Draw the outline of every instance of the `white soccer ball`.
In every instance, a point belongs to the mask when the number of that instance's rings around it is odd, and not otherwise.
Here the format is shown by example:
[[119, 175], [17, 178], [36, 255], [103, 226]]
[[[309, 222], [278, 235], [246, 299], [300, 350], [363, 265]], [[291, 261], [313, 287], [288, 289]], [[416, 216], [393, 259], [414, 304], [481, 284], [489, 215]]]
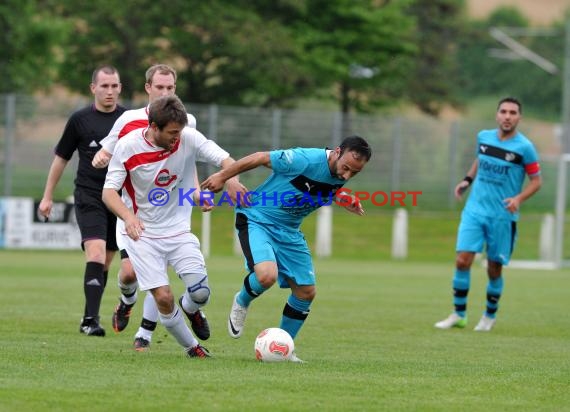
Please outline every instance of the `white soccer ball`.
[[259, 361], [268, 362], [276, 362], [289, 360], [294, 349], [294, 342], [291, 336], [285, 330], [278, 328], [267, 328], [259, 333], [256, 338], [254, 348], [256, 357]]

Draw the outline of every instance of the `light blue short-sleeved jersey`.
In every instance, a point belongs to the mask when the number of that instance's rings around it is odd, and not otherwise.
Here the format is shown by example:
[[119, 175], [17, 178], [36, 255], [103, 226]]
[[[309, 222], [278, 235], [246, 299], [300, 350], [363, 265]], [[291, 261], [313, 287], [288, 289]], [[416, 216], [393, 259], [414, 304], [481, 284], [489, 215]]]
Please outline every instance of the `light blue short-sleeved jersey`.
[[324, 205], [329, 205], [333, 202], [336, 191], [344, 185], [345, 181], [332, 175], [329, 169], [326, 149], [306, 148], [295, 148], [291, 149], [270, 151], [272, 174], [256, 189], [250, 199], [251, 207], [237, 207], [236, 212], [245, 214], [249, 219], [262, 224], [277, 225], [297, 230], [305, 217], [315, 210]]
[[518, 221], [519, 212], [511, 213], [505, 207], [504, 200], [520, 193], [525, 179], [525, 175], [534, 176], [540, 174], [537, 151], [531, 141], [519, 132], [513, 137], [504, 141], [500, 140], [497, 129], [480, 131], [477, 137], [477, 149], [478, 169], [464, 210], [483, 216]]

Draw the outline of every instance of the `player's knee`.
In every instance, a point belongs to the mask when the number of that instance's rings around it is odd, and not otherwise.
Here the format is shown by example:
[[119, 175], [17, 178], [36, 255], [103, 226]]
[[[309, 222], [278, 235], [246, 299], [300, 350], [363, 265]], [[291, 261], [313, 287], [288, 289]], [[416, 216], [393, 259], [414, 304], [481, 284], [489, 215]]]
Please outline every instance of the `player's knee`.
[[263, 288], [267, 289], [274, 285], [277, 280], [277, 272], [273, 270], [267, 270], [256, 268], [256, 272], [255, 272], [257, 279], [262, 286]]
[[456, 265], [457, 269], [462, 270], [468, 270], [471, 266], [473, 261], [473, 257], [471, 253], [458, 253], [456, 257]]
[[209, 287], [200, 285], [199, 284], [197, 288], [190, 288], [190, 287], [187, 289], [190, 296], [191, 300], [200, 305], [204, 305], [209, 302], [210, 295], [210, 291]]
[[299, 288], [294, 292], [295, 296], [302, 300], [311, 302], [315, 299], [316, 295], [316, 289], [313, 285], [312, 287], [304, 286], [306, 287], [301, 287]]
[[171, 313], [174, 307], [174, 298], [170, 288], [160, 287], [152, 290], [152, 294], [154, 298], [158, 308], [161, 313], [165, 314]]
[[[203, 275], [182, 275], [188, 281], [187, 285], [187, 291], [192, 301], [199, 305], [204, 305], [209, 302], [210, 294], [210, 288], [209, 288], [207, 276]], [[196, 277], [200, 276], [199, 281]], [[195, 283], [191, 282], [193, 278]]]
[[124, 259], [121, 261], [120, 274], [120, 281], [123, 283], [128, 284], [133, 283], [137, 281], [136, 275], [132, 266], [132, 265], [128, 259]]
[[259, 282], [265, 290], [271, 287], [275, 284], [276, 280], [276, 278], [267, 276], [263, 276], [265, 277], [260, 277], [258, 278]]
[[499, 278], [502, 274], [502, 264], [497, 262], [495, 262], [488, 260], [487, 271], [488, 277], [491, 279], [495, 279]]
[[313, 301], [315, 299], [316, 295], [316, 289], [314, 288], [310, 289], [312, 290], [307, 291], [306, 297], [304, 299], [309, 301]]
[[264, 289], [268, 289], [276, 283], [278, 277], [278, 273], [277, 264], [274, 262], [263, 262], [259, 264], [256, 264], [254, 268], [256, 277], [258, 281]]
[[86, 240], [83, 244], [85, 250], [86, 262], [95, 262], [105, 264], [107, 256], [105, 245], [105, 241], [98, 239]]

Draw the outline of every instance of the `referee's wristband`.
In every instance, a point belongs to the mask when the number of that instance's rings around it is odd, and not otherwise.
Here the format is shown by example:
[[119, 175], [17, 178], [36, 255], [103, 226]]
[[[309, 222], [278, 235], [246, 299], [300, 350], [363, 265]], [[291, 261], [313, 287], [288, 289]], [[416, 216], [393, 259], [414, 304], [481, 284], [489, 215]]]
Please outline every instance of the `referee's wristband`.
[[473, 181], [473, 178], [469, 176], [465, 176], [463, 180], [467, 182], [468, 182], [469, 185], [471, 185]]

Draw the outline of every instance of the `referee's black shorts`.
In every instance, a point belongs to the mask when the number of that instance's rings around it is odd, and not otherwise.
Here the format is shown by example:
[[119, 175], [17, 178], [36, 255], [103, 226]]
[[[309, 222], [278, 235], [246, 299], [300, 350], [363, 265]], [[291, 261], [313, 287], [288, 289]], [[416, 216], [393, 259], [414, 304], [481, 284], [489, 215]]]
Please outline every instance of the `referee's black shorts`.
[[74, 192], [74, 201], [76, 220], [81, 233], [82, 243], [81, 245], [84, 249], [84, 242], [88, 240], [99, 239], [106, 241], [106, 249], [110, 251], [118, 251], [116, 239], [116, 223], [117, 219], [115, 215], [107, 209], [101, 198], [101, 192], [99, 192], [83, 188], [76, 188]]

